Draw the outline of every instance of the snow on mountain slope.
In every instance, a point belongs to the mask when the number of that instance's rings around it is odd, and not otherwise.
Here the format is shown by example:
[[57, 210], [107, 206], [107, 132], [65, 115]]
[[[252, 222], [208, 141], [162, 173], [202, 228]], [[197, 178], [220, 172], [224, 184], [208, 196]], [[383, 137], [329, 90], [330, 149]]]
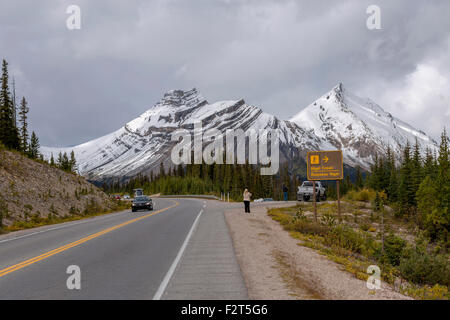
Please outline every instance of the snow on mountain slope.
[[162, 161], [166, 168], [171, 167], [170, 154], [175, 142], [171, 142], [171, 133], [180, 128], [193, 130], [195, 123], [201, 122], [204, 130], [215, 128], [223, 132], [229, 129], [241, 129], [245, 131], [252, 129], [279, 129], [280, 137], [280, 162], [290, 160], [299, 155], [304, 156], [308, 150], [326, 150], [343, 149], [345, 162], [351, 166], [359, 165], [367, 170], [373, 161], [375, 152], [384, 153], [389, 144], [399, 156], [401, 147], [409, 141], [413, 144], [416, 136], [422, 148], [430, 147], [435, 149], [436, 143], [422, 132], [393, 117], [372, 101], [359, 98], [338, 85], [331, 91], [303, 110], [289, 121], [280, 120], [257, 107], [246, 104], [244, 100], [215, 102], [211, 104], [195, 89], [187, 91], [173, 90], [166, 93], [162, 99], [151, 108], [113, 133], [71, 148], [58, 148], [42, 147], [41, 151], [48, 160], [52, 154], [56, 158], [59, 152], [75, 152], [80, 173], [93, 180], [123, 179], [141, 173], [148, 173], [152, 170], [159, 170], [159, 166]]
[[158, 169], [160, 162], [164, 162], [166, 167], [170, 167], [170, 153], [174, 144], [171, 140], [171, 133], [180, 128], [192, 130], [195, 123], [202, 121], [203, 130], [216, 128], [224, 132], [228, 129], [241, 129], [245, 131], [249, 129], [280, 129], [280, 139], [281, 143], [292, 146], [297, 145], [312, 148], [318, 147], [320, 141], [316, 137], [309, 135], [296, 125], [286, 121], [282, 121], [254, 106], [247, 105], [244, 100], [232, 101], [219, 101], [210, 105], [196, 89], [187, 91], [175, 90], [167, 92], [161, 101], [137, 118], [129, 122], [113, 133], [89, 142], [70, 148], [58, 148], [42, 147], [41, 151], [48, 160], [52, 154], [56, 158], [59, 152], [68, 152], [74, 151], [80, 173], [93, 180], [102, 180], [120, 177], [129, 177], [140, 173]]
[[[344, 161], [351, 166], [358, 165], [367, 169], [373, 161], [375, 153], [384, 154], [389, 145], [396, 154], [400, 158], [402, 147], [406, 145], [407, 141], [414, 145], [416, 137], [423, 152], [428, 147], [434, 150], [437, 146], [435, 141], [422, 132], [387, 113], [378, 105], [369, 99], [362, 99], [345, 89], [341, 83], [293, 117], [290, 121], [309, 131], [336, 149], [344, 150]], [[320, 146], [323, 151], [327, 146]]]

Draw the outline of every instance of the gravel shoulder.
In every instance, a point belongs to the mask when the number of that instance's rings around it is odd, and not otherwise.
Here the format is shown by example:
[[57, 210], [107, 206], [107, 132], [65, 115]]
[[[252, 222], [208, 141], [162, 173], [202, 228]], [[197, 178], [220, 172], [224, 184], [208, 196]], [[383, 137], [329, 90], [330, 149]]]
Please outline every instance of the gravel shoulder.
[[343, 270], [341, 266], [322, 255], [312, 249], [299, 245], [299, 241], [291, 237], [277, 222], [272, 220], [267, 214], [267, 207], [279, 207], [292, 206], [294, 203], [276, 203], [268, 205], [252, 205], [252, 214], [244, 214], [243, 208], [226, 210], [225, 217], [232, 237], [236, 255], [246, 283], [250, 299], [286, 300], [307, 299], [354, 300], [401, 300], [410, 298], [394, 291], [391, 287], [383, 282], [381, 290], [369, 290], [366, 286], [366, 282], [358, 279], [351, 274]]

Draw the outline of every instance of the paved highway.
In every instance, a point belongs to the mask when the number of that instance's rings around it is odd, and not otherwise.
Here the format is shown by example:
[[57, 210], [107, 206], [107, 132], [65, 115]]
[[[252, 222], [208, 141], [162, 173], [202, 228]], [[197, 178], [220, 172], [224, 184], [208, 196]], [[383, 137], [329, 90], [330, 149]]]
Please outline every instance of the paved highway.
[[[220, 262], [224, 273], [229, 278], [225, 281], [230, 284], [230, 275], [235, 284], [233, 288], [222, 288], [222, 284], [212, 280], [202, 285], [195, 298], [210, 298], [208, 291], [212, 290], [217, 298], [246, 298], [246, 291], [223, 218], [223, 211], [217, 201], [207, 201], [196, 199], [156, 199], [154, 211], [132, 213], [128, 211], [72, 222], [8, 234], [0, 237], [0, 299], [172, 299], [188, 299], [193, 289], [185, 285], [194, 279], [208, 278], [208, 273], [217, 274], [218, 269], [210, 263], [220, 255], [226, 255], [228, 264], [224, 265]], [[207, 259], [209, 263], [201, 268], [201, 274], [183, 273], [191, 260], [200, 261], [194, 254], [203, 254], [196, 249], [198, 245], [210, 255]], [[79, 266], [81, 273], [81, 289], [69, 290], [66, 283], [70, 275], [65, 272], [70, 265]], [[166, 292], [168, 287], [173, 292], [173, 296]], [[217, 238], [221, 242], [217, 251], [214, 246], [218, 245]], [[206, 204], [215, 203], [210, 210]], [[222, 295], [221, 290], [227, 291]]]

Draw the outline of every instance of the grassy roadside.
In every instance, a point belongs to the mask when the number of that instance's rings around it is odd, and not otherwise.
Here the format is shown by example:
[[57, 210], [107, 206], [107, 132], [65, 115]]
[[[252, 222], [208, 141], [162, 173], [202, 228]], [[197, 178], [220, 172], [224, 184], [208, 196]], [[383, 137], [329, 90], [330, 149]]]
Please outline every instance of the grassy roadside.
[[0, 228], [0, 234], [2, 234], [21, 230], [62, 223], [66, 222], [75, 221], [97, 216], [118, 212], [125, 210], [130, 209], [130, 203], [126, 201], [113, 200], [111, 206], [107, 208], [99, 206], [93, 206], [89, 208], [80, 213], [79, 212], [75, 212], [61, 216], [50, 214], [45, 218], [38, 215], [31, 216], [30, 220], [24, 221], [16, 221], [11, 225]]
[[272, 219], [280, 223], [283, 227], [293, 238], [300, 240], [299, 245], [311, 248], [326, 256], [331, 260], [341, 265], [343, 269], [355, 275], [358, 279], [368, 280], [367, 268], [371, 265], [376, 265], [380, 267], [382, 280], [392, 285], [396, 291], [403, 293], [417, 299], [450, 299], [448, 288], [449, 274], [448, 255], [434, 255], [423, 249], [419, 249], [420, 245], [416, 243], [412, 244], [404, 240], [395, 233], [396, 230], [405, 230], [392, 223], [386, 227], [388, 232], [385, 236], [384, 246], [381, 245], [380, 232], [376, 232], [379, 227], [376, 216], [368, 208], [371, 204], [344, 202], [343, 207], [344, 219], [343, 223], [338, 223], [337, 218], [334, 214], [335, 210], [333, 203], [321, 203], [318, 207], [319, 223], [315, 223], [311, 214], [312, 204], [305, 204], [292, 207], [268, 209], [268, 214]]

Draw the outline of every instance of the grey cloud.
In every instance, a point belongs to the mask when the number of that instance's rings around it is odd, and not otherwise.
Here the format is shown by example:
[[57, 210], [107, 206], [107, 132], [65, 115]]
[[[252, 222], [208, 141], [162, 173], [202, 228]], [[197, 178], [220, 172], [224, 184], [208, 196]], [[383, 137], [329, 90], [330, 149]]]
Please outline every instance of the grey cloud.
[[[154, 1], [8, 1], [0, 3], [0, 54], [9, 61], [17, 83], [18, 94], [27, 96], [30, 103], [32, 125], [45, 145], [73, 145], [107, 134], [137, 116], [159, 100], [164, 92], [171, 89], [197, 87], [209, 101], [244, 98], [248, 102], [287, 119], [340, 81], [356, 93], [370, 96], [401, 118], [396, 112], [400, 95], [410, 93], [404, 82], [419, 66], [433, 61], [432, 65], [440, 69], [443, 77], [450, 77], [448, 64], [441, 63], [449, 53], [447, 42], [450, 36], [450, 4], [446, 1], [376, 1], [382, 11], [382, 30], [370, 31], [366, 28], [366, 8], [374, 1], [281, 1], [257, 0], [239, 1], [209, 0], [187, 1], [164, 0]], [[65, 28], [65, 8], [70, 4], [79, 4], [82, 11], [82, 30], [70, 31]], [[421, 115], [412, 113], [406, 120], [423, 130], [435, 133], [435, 124], [421, 122]], [[444, 100], [432, 99], [435, 113], [444, 112], [449, 109]], [[440, 126], [450, 119], [443, 117]]]

